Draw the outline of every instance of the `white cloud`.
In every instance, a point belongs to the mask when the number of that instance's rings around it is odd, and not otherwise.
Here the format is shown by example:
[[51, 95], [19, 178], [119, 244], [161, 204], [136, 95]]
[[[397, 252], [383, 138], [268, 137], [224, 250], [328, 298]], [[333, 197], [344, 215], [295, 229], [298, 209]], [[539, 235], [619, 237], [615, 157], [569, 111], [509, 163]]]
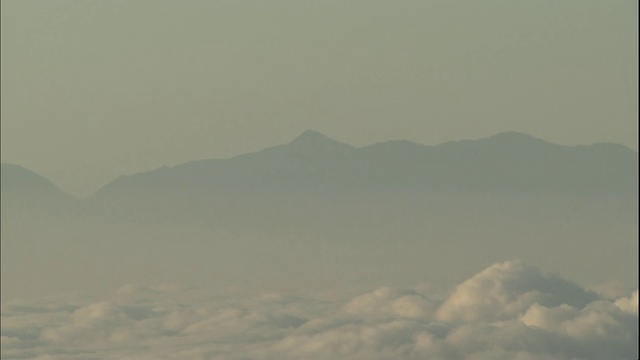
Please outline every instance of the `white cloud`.
[[395, 316], [404, 318], [421, 319], [427, 320], [432, 317], [435, 307], [435, 303], [414, 291], [408, 290], [401, 291], [387, 287], [382, 287], [370, 293], [363, 294], [354, 298], [346, 304], [346, 311], [350, 314], [357, 314], [373, 316]]
[[470, 322], [504, 320], [510, 319], [526, 311], [528, 307], [536, 303], [553, 306], [563, 304], [569, 304], [581, 307], [598, 298], [597, 294], [583, 289], [571, 282], [561, 278], [544, 274], [538, 269], [518, 261], [501, 262], [493, 265], [459, 285], [454, 292], [437, 311], [436, 316], [438, 320], [448, 322]]
[[619, 299], [615, 301], [615, 305], [619, 307], [623, 311], [633, 314], [638, 315], [638, 290], [637, 288], [629, 298], [624, 297]]
[[4, 303], [2, 309], [2, 358], [31, 359], [284, 359], [520, 359], [611, 359], [638, 358], [638, 292], [618, 299], [605, 299], [566, 280], [544, 274], [539, 270], [515, 260], [493, 265], [460, 284], [443, 301], [440, 294], [419, 293], [413, 290], [385, 287], [348, 299], [331, 301], [274, 294], [240, 298], [207, 297], [197, 289], [168, 284], [157, 286], [126, 285], [114, 294], [103, 299], [51, 298], [34, 303], [20, 302]]

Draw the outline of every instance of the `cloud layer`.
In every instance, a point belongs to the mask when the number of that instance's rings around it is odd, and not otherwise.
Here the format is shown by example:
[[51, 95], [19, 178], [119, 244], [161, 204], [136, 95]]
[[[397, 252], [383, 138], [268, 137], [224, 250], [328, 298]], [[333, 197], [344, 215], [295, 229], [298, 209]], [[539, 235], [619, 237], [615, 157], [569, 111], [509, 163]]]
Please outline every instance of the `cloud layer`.
[[538, 269], [518, 261], [496, 263], [460, 284], [448, 294], [438, 294], [423, 290], [382, 287], [349, 299], [328, 300], [273, 294], [241, 298], [213, 298], [196, 289], [171, 284], [149, 287], [130, 284], [102, 299], [92, 299], [72, 294], [31, 301], [6, 302], [2, 306], [2, 358], [10, 359], [348, 359], [635, 359], [638, 355], [638, 290], [626, 298], [608, 299], [564, 279], [544, 274]]

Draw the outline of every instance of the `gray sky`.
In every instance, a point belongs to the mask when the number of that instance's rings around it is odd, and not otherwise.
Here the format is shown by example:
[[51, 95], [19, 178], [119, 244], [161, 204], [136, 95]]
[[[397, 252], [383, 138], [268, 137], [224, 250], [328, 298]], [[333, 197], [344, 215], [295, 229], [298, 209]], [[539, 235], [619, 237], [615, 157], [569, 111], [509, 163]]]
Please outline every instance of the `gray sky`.
[[75, 195], [87, 195], [116, 176], [202, 158], [225, 157], [289, 141], [305, 129], [315, 129], [335, 139], [358, 146], [391, 139], [407, 139], [430, 145], [460, 138], [478, 138], [513, 129], [562, 144], [587, 144], [600, 141], [617, 142], [638, 149], [638, 39], [637, 0], [496, 1], [303, 1], [299, 0], [235, 1], [45, 1], [2, 0], [2, 162], [18, 163], [40, 173]]

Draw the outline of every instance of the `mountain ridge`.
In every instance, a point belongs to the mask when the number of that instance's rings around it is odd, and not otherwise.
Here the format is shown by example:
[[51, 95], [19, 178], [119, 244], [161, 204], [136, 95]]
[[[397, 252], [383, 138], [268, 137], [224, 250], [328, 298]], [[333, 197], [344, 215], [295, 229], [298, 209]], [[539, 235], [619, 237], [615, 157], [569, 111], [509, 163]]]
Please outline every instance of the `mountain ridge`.
[[50, 180], [43, 176], [35, 172], [20, 165], [9, 163], [0, 163], [0, 181], [3, 191], [9, 191], [14, 190], [31, 192], [38, 191], [59, 193], [71, 197], [71, 196], [62, 190]]
[[526, 190], [543, 190], [546, 185], [558, 191], [568, 191], [573, 187], [588, 191], [622, 189], [629, 192], [637, 153], [621, 145], [602, 143], [591, 145], [570, 146], [555, 144], [519, 132], [503, 132], [486, 138], [446, 142], [438, 145], [424, 145], [405, 140], [391, 140], [357, 148], [334, 140], [316, 131], [307, 130], [288, 143], [225, 159], [211, 159], [188, 162], [172, 167], [165, 167], [117, 179], [94, 194], [98, 197], [126, 182], [143, 184], [146, 178], [148, 188], [178, 189], [182, 187], [232, 189], [321, 188], [331, 189], [368, 188], [372, 190], [390, 188], [427, 190], [431, 191], [471, 189], [475, 191]]
[[1, 190], [0, 205], [3, 221], [29, 218], [33, 215], [38, 214], [45, 215], [54, 215], [67, 211], [76, 205], [78, 199], [58, 188], [54, 183], [43, 176], [35, 172], [18, 165], [9, 163], [2, 163], [0, 166], [1, 180], [0, 178]]
[[[322, 156], [328, 153], [333, 157], [361, 158], [369, 156], [373, 158], [384, 156], [389, 157], [388, 161], [402, 161], [407, 156], [418, 156], [429, 151], [444, 151], [450, 149], [456, 149], [461, 153], [457, 156], [473, 155], [477, 157], [478, 146], [504, 146], [509, 145], [559, 149], [570, 152], [583, 151], [595, 154], [604, 153], [624, 157], [637, 157], [638, 153], [622, 144], [600, 142], [588, 145], [564, 145], [549, 142], [521, 132], [508, 131], [477, 139], [466, 139], [449, 141], [434, 145], [421, 144], [408, 140], [390, 140], [357, 147], [333, 139], [315, 130], [306, 130], [287, 143], [270, 147], [254, 152], [245, 153], [227, 158], [214, 158], [190, 161], [172, 166], [163, 165], [158, 168], [129, 175], [123, 175], [109, 182], [87, 198], [91, 198], [118, 183], [129, 182], [134, 179], [139, 180], [162, 174], [167, 174], [177, 171], [197, 171], [203, 176], [211, 176], [213, 172], [203, 170], [209, 167], [219, 167], [234, 168], [228, 164], [234, 162], [261, 168], [263, 172], [289, 166], [304, 167], [307, 160], [309, 168], [317, 168], [317, 163], [323, 161]], [[2, 185], [3, 193], [16, 185], [4, 175], [23, 169], [23, 173], [30, 173], [40, 180], [41, 187], [45, 184], [68, 197], [74, 197], [61, 190], [51, 181], [39, 174], [16, 164], [2, 163], [3, 180]], [[374, 163], [365, 166], [373, 167]]]

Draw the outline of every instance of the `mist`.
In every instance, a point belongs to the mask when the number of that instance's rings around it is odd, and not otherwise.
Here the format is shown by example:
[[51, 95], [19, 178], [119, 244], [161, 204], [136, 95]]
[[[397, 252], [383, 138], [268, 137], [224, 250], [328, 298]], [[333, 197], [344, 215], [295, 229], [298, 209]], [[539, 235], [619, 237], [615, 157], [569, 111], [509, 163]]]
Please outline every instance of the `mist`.
[[267, 2], [2, 0], [0, 281], [2, 359], [493, 359], [638, 359], [638, 139], [637, 2], [581, 0], [521, 2], [301, 1], [273, 0]]

